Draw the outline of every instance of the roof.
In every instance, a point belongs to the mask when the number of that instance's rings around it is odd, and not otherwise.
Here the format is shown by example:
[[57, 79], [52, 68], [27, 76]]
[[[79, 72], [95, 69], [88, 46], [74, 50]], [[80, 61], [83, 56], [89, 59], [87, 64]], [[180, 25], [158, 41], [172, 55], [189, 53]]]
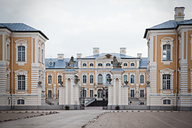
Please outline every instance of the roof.
[[27, 25], [23, 23], [0, 23], [0, 28], [6, 28], [13, 32], [38, 32], [48, 40], [48, 37], [42, 32], [41, 31]]
[[147, 68], [148, 64], [148, 58], [142, 58], [141, 60], [140, 58], [139, 67], [140, 68]]
[[122, 58], [120, 59], [127, 58], [133, 58], [133, 59], [138, 57], [134, 57], [122, 54], [118, 53], [101, 53], [99, 54], [88, 56], [81, 58], [79, 59], [94, 59], [103, 57], [108, 54], [113, 55], [111, 56], [116, 56], [118, 58]]
[[[46, 58], [45, 61], [45, 68], [48, 69], [65, 69], [66, 65], [66, 62], [69, 62], [71, 58], [64, 58], [63, 60], [59, 60], [56, 58]], [[147, 68], [148, 62], [148, 58], [142, 58], [141, 60], [140, 58], [139, 64], [139, 68]], [[76, 61], [74, 68], [78, 68], [78, 62], [77, 58], [74, 58], [74, 61]], [[49, 66], [49, 62], [53, 62], [54, 63], [53, 66]]]
[[[58, 69], [64, 69], [66, 66], [66, 62], [69, 62], [71, 58], [64, 58], [63, 60], [59, 60], [56, 58], [46, 58], [45, 61], [45, 68], [48, 68], [53, 69], [51, 68]], [[78, 68], [78, 62], [74, 57], [74, 61], [76, 61], [75, 66], [73, 67]], [[49, 66], [49, 62], [52, 61], [54, 63], [53, 66]]]
[[162, 23], [154, 26], [150, 28], [147, 28], [144, 35], [144, 38], [146, 38], [147, 34], [148, 31], [151, 30], [163, 30], [176, 29], [179, 27], [177, 26], [184, 25], [192, 25], [192, 19], [187, 20], [181, 21], [170, 20]]

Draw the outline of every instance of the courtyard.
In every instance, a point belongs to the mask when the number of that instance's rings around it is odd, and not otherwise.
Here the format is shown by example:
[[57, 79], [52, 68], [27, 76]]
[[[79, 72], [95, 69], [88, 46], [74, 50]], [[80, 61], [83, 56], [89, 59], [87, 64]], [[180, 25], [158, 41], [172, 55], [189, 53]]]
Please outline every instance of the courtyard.
[[[168, 111], [134, 110], [103, 110], [99, 107], [95, 108], [94, 107], [90, 107], [85, 110], [69, 110], [39, 111], [33, 110], [35, 111], [1, 111], [0, 116], [1, 120], [0, 127], [3, 128], [11, 128], [9, 127], [18, 128], [39, 128], [48, 127], [52, 128], [52, 127], [75, 128], [129, 128], [145, 127], [152, 128], [157, 127], [155, 128], [171, 127], [176, 128], [174, 127], [192, 128], [192, 111]], [[12, 118], [17, 116], [17, 119]], [[5, 119], [5, 121], [2, 120]]]

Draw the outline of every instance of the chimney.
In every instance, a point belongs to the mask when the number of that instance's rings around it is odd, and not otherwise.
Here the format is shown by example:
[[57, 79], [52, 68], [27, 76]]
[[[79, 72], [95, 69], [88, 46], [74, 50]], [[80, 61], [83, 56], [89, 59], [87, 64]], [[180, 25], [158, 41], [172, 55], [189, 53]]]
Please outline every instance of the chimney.
[[137, 53], [137, 57], [140, 58], [142, 58], [142, 53]]
[[175, 16], [174, 14], [175, 21], [184, 21], [184, 15], [185, 17], [184, 11], [185, 7], [175, 7], [174, 12], [175, 10]]
[[81, 58], [82, 56], [82, 54], [81, 53], [77, 53], [77, 58]]
[[99, 54], [99, 47], [94, 47], [93, 50], [93, 55], [95, 55]]
[[121, 47], [120, 50], [120, 54], [126, 55], [126, 48], [125, 47]]
[[63, 60], [64, 58], [64, 54], [57, 54], [58, 60]]

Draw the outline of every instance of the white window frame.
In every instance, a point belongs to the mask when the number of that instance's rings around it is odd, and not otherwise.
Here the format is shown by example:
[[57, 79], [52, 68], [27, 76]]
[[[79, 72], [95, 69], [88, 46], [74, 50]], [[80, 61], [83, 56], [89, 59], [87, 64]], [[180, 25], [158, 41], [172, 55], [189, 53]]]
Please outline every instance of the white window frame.
[[[89, 67], [94, 67], [94, 63], [89, 63]], [[93, 64], [93, 66], [90, 65]]]
[[[145, 74], [144, 73], [140, 73], [139, 82], [140, 80], [140, 85], [144, 85], [145, 84]], [[142, 84], [141, 81], [141, 75], [143, 75], [144, 77], [144, 82]]]
[[[130, 98], [135, 98], [135, 90], [136, 89], [132, 88], [130, 90]], [[132, 89], [134, 92], [134, 97], [131, 97], [131, 93]]]
[[[173, 62], [173, 38], [169, 37], [165, 37], [161, 39], [161, 62], [165, 64], [163, 65], [170, 65], [171, 62]], [[171, 57], [170, 55], [171, 59], [172, 60], [163, 60], [163, 45], [167, 45], [166, 44], [170, 45], [170, 51]]]
[[[83, 62], [82, 65], [82, 67], [87, 67], [87, 63], [85, 62]], [[86, 66], [84, 66], [85, 63]]]
[[127, 77], [127, 82], [128, 80], [128, 74], [125, 74], [123, 76], [123, 82], [125, 85], [125, 81], [124, 76], [126, 75]]
[[[89, 74], [89, 84], [92, 85], [94, 84], [94, 75], [95, 74]], [[91, 79], [90, 76], [92, 75], [93, 77], [93, 83], [91, 83]]]
[[[103, 67], [103, 63], [100, 62], [96, 65], [101, 68], [102, 67]], [[102, 64], [102, 66], [98, 66], [100, 65], [98, 64]]]
[[57, 84], [60, 85], [59, 81], [58, 80], [58, 76], [61, 76], [61, 80], [64, 84], [63, 80], [63, 76], [62, 73], [58, 73], [57, 76]]
[[109, 84], [107, 80], [107, 75], [109, 74], [111, 77], [112, 79], [112, 74], [111, 73], [107, 73], [105, 76], [106, 84]]
[[[142, 98], [145, 98], [145, 92], [145, 88], [140, 88], [139, 92], [139, 97]], [[144, 92], [144, 97], [141, 97], [140, 96], [141, 96], [140, 92], [141, 92], [142, 89]]]
[[[126, 62], [124, 62], [123, 65], [125, 67], [128, 67], [128, 63]], [[125, 64], [127, 64], [127, 66], [124, 65]]]
[[[47, 83], [48, 85], [52, 85], [53, 83], [53, 75], [48, 73], [47, 75]], [[52, 78], [52, 80], [50, 84], [48, 81], [50, 80], [48, 78], [49, 74]]]
[[[89, 92], [89, 97], [93, 98], [94, 96], [94, 89], [90, 89]], [[93, 91], [93, 97], [91, 97], [91, 91]]]
[[[82, 76], [82, 82], [85, 86], [87, 83], [87, 76], [88, 75], [84, 74]], [[83, 76], [86, 76], [86, 82], [84, 84], [84, 80]]]
[[[28, 77], [28, 71], [22, 69], [18, 69], [20, 70], [14, 71], [15, 75], [15, 87], [16, 93], [18, 91], [19, 92], [23, 92], [27, 93], [27, 89]], [[18, 76], [21, 75], [25, 75], [25, 90], [18, 90]]]
[[[135, 66], [135, 62], [134, 62], [130, 62], [130, 66], [132, 67], [136, 67]], [[131, 66], [132, 63], [134, 64], [134, 66]]]
[[[167, 68], [165, 69], [160, 70], [160, 79], [161, 89], [161, 93], [173, 93], [173, 82], [174, 74], [174, 70]], [[162, 83], [163, 79], [163, 75], [165, 74], [169, 74], [171, 76], [170, 80], [171, 84], [170, 85], [170, 89], [163, 89], [163, 81]]]
[[[15, 44], [16, 52], [16, 64], [18, 64], [20, 66], [25, 66], [23, 65], [27, 63], [27, 40], [23, 39], [19, 39], [15, 41], [16, 45]], [[25, 48], [25, 61], [18, 61], [18, 46], [24, 46]]]
[[[98, 84], [99, 84], [103, 84], [103, 78], [103, 74], [100, 73], [98, 74]], [[100, 83], [99, 82], [100, 82], [99, 79], [99, 75], [101, 74], [102, 78], [101, 80], [102, 82]]]
[[[133, 85], [135, 84], [135, 73], [130, 73], [130, 84]], [[134, 83], [131, 83], [131, 75], [134, 75]]]
[[[108, 62], [107, 61], [106, 66], [107, 67], [110, 67], [111, 65], [109, 62]], [[107, 64], [110, 64], [109, 66], [107, 66]]]
[[[25, 99], [23, 98], [19, 98], [16, 100], [17, 104], [18, 105], [22, 105], [20, 106], [25, 105]], [[18, 104], [18, 100], [23, 100], [24, 102], [24, 104]]]

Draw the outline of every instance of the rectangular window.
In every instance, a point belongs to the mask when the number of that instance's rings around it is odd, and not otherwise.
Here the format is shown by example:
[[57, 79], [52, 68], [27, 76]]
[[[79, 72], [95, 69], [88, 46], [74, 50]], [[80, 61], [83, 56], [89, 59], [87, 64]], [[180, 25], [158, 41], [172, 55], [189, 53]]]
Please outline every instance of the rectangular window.
[[24, 104], [24, 100], [23, 99], [19, 99], [18, 101], [17, 99], [17, 104]]
[[93, 97], [93, 90], [90, 90], [90, 97]]
[[25, 75], [19, 75], [18, 78], [18, 90], [25, 90]]
[[140, 90], [140, 97], [143, 98], [144, 98], [144, 90]]
[[135, 83], [134, 80], [135, 80], [135, 76], [133, 75], [131, 75], [131, 78], [130, 83]]
[[7, 61], [11, 60], [10, 59], [10, 47], [8, 43], [7, 45]]
[[170, 74], [163, 74], [162, 78], [163, 77], [162, 85], [163, 83], [163, 89], [171, 89], [170, 84], [171, 86], [171, 78], [170, 80], [171, 76]]
[[50, 74], [48, 77], [48, 84], [52, 84], [52, 76]]
[[164, 45], [163, 46], [163, 60], [171, 60], [171, 46], [168, 44]]
[[171, 104], [171, 100], [163, 100], [163, 104]]
[[86, 90], [83, 90], [83, 97], [86, 97]]
[[131, 90], [131, 98], [134, 98], [134, 90]]
[[90, 83], [93, 83], [93, 79], [94, 79], [92, 74], [91, 76], [90, 74]]
[[140, 83], [143, 84], [144, 84], [144, 75], [140, 75]]
[[62, 80], [62, 76], [60, 74], [58, 77], [58, 84], [60, 84]]
[[124, 75], [123, 80], [124, 84], [126, 80], [127, 82], [128, 80], [128, 79], [127, 75]]
[[52, 90], [48, 90], [48, 98], [52, 98]]
[[18, 49], [18, 61], [25, 61], [25, 47], [23, 46], [19, 46]]

